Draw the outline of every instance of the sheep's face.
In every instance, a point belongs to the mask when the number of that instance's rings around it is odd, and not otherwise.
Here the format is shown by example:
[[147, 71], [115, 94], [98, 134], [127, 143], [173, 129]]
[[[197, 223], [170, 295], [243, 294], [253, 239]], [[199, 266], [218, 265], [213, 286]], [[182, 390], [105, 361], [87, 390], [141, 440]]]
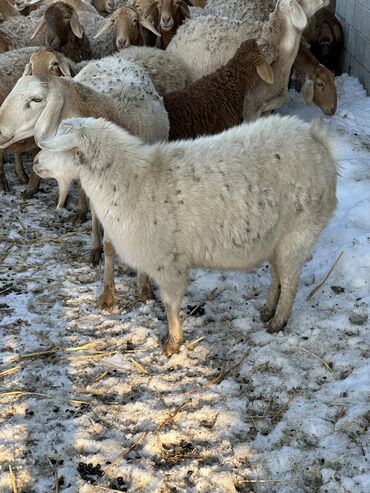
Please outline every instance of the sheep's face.
[[21, 77], [5, 100], [0, 108], [0, 148], [5, 148], [17, 141], [33, 136], [36, 123], [43, 111], [47, 103], [48, 88], [46, 83], [32, 76]]
[[91, 3], [95, 8], [102, 16], [106, 16], [111, 14], [114, 10], [115, 5], [115, 1], [113, 0], [92, 0]]
[[117, 49], [127, 48], [131, 45], [136, 45], [140, 44], [141, 38], [141, 26], [145, 27], [157, 35], [160, 36], [159, 32], [155, 28], [148, 19], [146, 19], [132, 8], [123, 6], [115, 11], [104, 23], [100, 30], [98, 32], [95, 37], [98, 37], [101, 33], [110, 28], [113, 27], [115, 31], [115, 42]]
[[43, 76], [50, 75], [71, 77], [70, 65], [69, 64], [68, 59], [61, 54], [51, 49], [46, 48], [42, 48], [30, 56], [30, 60], [25, 69], [23, 75], [32, 75]]
[[313, 103], [321, 109], [326, 115], [330, 116], [335, 114], [337, 106], [337, 93], [334, 81], [334, 74], [323, 65], [319, 65], [316, 71], [315, 78], [314, 80], [310, 79], [306, 79], [303, 88], [303, 94], [306, 105]]
[[82, 38], [83, 34], [83, 30], [78, 18], [77, 13], [74, 8], [61, 2], [49, 6], [41, 18], [31, 38], [32, 40], [42, 29], [46, 28], [46, 45], [51, 48], [60, 51], [63, 46], [76, 38]]
[[154, 0], [151, 6], [147, 10], [145, 14], [146, 17], [152, 14], [153, 10], [157, 9], [160, 17], [160, 26], [163, 31], [171, 31], [175, 27], [176, 27], [182, 22], [184, 18], [190, 18], [190, 12], [187, 3], [183, 0]]

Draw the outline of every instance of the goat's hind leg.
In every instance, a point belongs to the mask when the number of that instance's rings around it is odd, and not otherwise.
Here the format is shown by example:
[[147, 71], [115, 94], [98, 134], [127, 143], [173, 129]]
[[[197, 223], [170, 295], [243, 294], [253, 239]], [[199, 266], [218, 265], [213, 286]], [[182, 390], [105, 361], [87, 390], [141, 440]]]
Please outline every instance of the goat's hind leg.
[[271, 269], [271, 283], [268, 295], [267, 303], [263, 306], [260, 312], [260, 317], [263, 322], [268, 322], [274, 317], [278, 303], [281, 289], [280, 284], [280, 279], [279, 272], [276, 264], [274, 256], [270, 261]]
[[114, 262], [116, 253], [113, 245], [104, 232], [104, 270], [103, 289], [101, 294], [99, 298], [98, 306], [101, 310], [105, 309], [110, 311], [114, 308], [115, 293], [114, 270]]

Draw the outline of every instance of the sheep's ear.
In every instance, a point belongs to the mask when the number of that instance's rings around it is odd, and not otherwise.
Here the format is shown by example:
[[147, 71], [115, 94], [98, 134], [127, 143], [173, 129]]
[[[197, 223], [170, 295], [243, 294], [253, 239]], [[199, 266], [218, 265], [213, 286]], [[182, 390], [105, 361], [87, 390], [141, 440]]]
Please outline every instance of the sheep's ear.
[[64, 104], [64, 96], [59, 93], [55, 90], [49, 89], [49, 92], [46, 105], [38, 119], [35, 125], [34, 136], [36, 142], [43, 141], [52, 136], [56, 134], [61, 117], [62, 111]]
[[113, 26], [114, 20], [112, 16], [110, 17], [108, 17], [100, 29], [94, 37], [94, 39], [101, 35], [102, 33], [108, 29]]
[[182, 0], [177, 0], [176, 2], [178, 6], [179, 6], [181, 11], [184, 16], [184, 17], [189, 18], [191, 17], [190, 11], [188, 5]]
[[56, 152], [64, 152], [73, 150], [78, 149], [80, 142], [79, 131], [73, 131], [66, 134], [58, 134], [50, 138], [44, 139], [46, 140], [37, 141], [38, 146], [42, 149], [49, 151]]
[[305, 104], [309, 105], [313, 102], [314, 96], [314, 80], [310, 79], [307, 78], [304, 84], [303, 89], [303, 96]]
[[75, 36], [81, 39], [83, 36], [83, 30], [81, 25], [77, 14], [76, 11], [74, 11], [70, 19], [70, 26]]
[[144, 16], [145, 18], [151, 15], [156, 8], [158, 8], [159, 4], [160, 3], [156, 0], [154, 0], [149, 6], [144, 13]]
[[43, 29], [46, 24], [46, 20], [43, 14], [39, 21], [37, 25], [35, 30], [31, 36], [30, 39], [33, 40], [39, 32]]
[[59, 68], [62, 74], [63, 75], [67, 77], [72, 77], [69, 64], [67, 60], [63, 58], [60, 62], [59, 64]]
[[27, 63], [29, 64], [26, 64], [24, 71], [22, 75], [23, 76], [27, 76], [32, 75], [32, 67], [31, 63]]
[[274, 82], [274, 73], [272, 67], [265, 61], [255, 67], [259, 76], [262, 80], [269, 84], [273, 84]]
[[308, 20], [306, 15], [303, 9], [296, 0], [292, 0], [294, 1], [291, 1], [290, 6], [291, 7], [290, 12], [291, 20], [295, 28], [296, 28], [303, 31], [306, 26], [307, 26]]
[[139, 16], [139, 21], [141, 25], [155, 34], [159, 37], [162, 35], [157, 31], [157, 30], [155, 27], [149, 20], [142, 16]]

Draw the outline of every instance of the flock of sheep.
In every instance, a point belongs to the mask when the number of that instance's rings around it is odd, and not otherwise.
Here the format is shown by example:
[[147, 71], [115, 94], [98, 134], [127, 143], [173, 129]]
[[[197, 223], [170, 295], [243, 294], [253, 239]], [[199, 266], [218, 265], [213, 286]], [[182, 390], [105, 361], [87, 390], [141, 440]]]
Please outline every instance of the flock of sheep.
[[[281, 331], [287, 323], [295, 297], [302, 265], [336, 208], [336, 167], [332, 141], [322, 123], [307, 124], [294, 117], [266, 116], [285, 101], [290, 77], [301, 87], [306, 102], [316, 104], [329, 116], [336, 112], [336, 94], [333, 72], [342, 34], [335, 17], [325, 8], [327, 0], [193, 0], [135, 0], [124, 2], [109, 0], [14, 0], [1, 0], [0, 58], [0, 151], [14, 154], [16, 174], [27, 186], [23, 197], [33, 197], [42, 178], [56, 178], [59, 186], [58, 207], [63, 207], [72, 181], [80, 181], [79, 216], [84, 220], [90, 203], [92, 212], [92, 234], [91, 263], [98, 264], [103, 246], [105, 258], [103, 290], [99, 299], [100, 308], [111, 309], [114, 303], [114, 260], [116, 253], [137, 272], [139, 295], [144, 300], [152, 297], [149, 278], [159, 287], [168, 318], [168, 333], [163, 344], [165, 355], [178, 352], [184, 338], [178, 311], [187, 286], [187, 270], [192, 267], [245, 271], [269, 260], [272, 279], [267, 301], [260, 314], [270, 333]], [[34, 168], [29, 179], [20, 160], [22, 151], [34, 152]], [[0, 189], [9, 191], [0, 152]], [[328, 69], [312, 54], [307, 41], [318, 58], [325, 58]]]

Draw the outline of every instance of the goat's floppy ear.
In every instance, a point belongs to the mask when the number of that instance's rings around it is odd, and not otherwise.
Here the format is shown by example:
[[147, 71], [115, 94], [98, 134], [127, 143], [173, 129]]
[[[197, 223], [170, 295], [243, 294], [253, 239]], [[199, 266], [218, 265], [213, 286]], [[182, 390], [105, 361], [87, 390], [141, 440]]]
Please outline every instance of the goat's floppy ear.
[[114, 20], [112, 16], [111, 16], [107, 18], [100, 29], [94, 37], [94, 39], [101, 35], [102, 33], [114, 25]]
[[303, 9], [297, 0], [292, 0], [290, 3], [290, 12], [291, 20], [295, 28], [299, 30], [304, 30], [304, 29], [307, 25], [308, 21], [307, 17]]
[[308, 105], [312, 103], [314, 98], [314, 82], [312, 79], [306, 78], [303, 88], [303, 96], [305, 104]]
[[190, 11], [188, 5], [184, 2], [186, 1], [180, 0], [176, 0], [177, 5], [179, 6], [181, 11], [184, 16], [184, 17], [189, 18], [191, 17]]
[[255, 67], [260, 78], [264, 81], [269, 84], [273, 84], [274, 82], [274, 73], [272, 68], [265, 60]]
[[45, 15], [42, 15], [37, 25], [35, 30], [31, 36], [30, 39], [33, 40], [39, 32], [43, 29], [46, 24], [46, 20], [44, 16]]
[[149, 6], [144, 13], [144, 17], [146, 18], [147, 17], [153, 13], [155, 9], [159, 7], [159, 3], [158, 0], [154, 0]]
[[70, 19], [70, 26], [75, 36], [81, 39], [83, 36], [83, 30], [81, 25], [77, 14], [76, 11], [73, 11], [73, 12]]
[[56, 134], [61, 117], [62, 110], [64, 105], [64, 96], [54, 89], [50, 88], [49, 93], [47, 97], [47, 101], [46, 105], [38, 119], [35, 125], [34, 136], [36, 142], [43, 141], [52, 136]]
[[32, 75], [32, 67], [31, 63], [27, 63], [26, 65], [23, 73], [22, 76], [27, 76]]
[[155, 34], [159, 37], [162, 35], [157, 31], [157, 30], [153, 24], [147, 19], [143, 16], [140, 15], [139, 17], [139, 21], [141, 25]]
[[76, 130], [66, 134], [57, 134], [50, 138], [37, 142], [40, 148], [48, 151], [57, 152], [63, 152], [70, 151], [74, 149], [78, 149], [80, 142], [80, 131], [76, 129]]

